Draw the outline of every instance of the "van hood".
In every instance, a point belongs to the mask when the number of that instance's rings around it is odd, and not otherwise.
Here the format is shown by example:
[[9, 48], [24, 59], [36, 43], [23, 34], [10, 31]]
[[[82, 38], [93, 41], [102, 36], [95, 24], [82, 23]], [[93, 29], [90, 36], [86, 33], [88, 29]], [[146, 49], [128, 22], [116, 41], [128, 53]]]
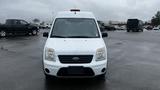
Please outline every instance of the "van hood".
[[68, 38], [66, 39], [62, 38], [64, 39], [60, 38], [49, 38], [48, 40], [47, 38], [47, 42], [45, 46], [45, 47], [54, 49], [57, 54], [64, 54], [62, 55], [69, 54], [87, 54], [92, 53], [92, 54], [96, 52], [96, 50], [100, 48], [105, 47], [105, 44], [103, 39], [99, 38], [95, 39], [96, 38], [92, 39], [68, 39]]

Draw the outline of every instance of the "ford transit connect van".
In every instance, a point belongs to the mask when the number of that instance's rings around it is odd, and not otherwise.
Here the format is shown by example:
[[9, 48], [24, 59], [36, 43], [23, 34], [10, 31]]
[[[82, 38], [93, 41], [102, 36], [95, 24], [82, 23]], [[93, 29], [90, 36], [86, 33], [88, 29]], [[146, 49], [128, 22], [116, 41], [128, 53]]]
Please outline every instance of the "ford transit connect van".
[[106, 37], [109, 35], [106, 33], [101, 34], [97, 21], [92, 13], [88, 12], [82, 12], [79, 10], [72, 10], [70, 11], [59, 12], [53, 22], [50, 32], [48, 34], [47, 32], [43, 33], [43, 36], [48, 38], [44, 47], [43, 57], [44, 71], [46, 78], [51, 77], [49, 76], [60, 77], [74, 77], [78, 78], [89, 77], [102, 76], [104, 77], [106, 73], [107, 63], [107, 51], [105, 43], [102, 37]]

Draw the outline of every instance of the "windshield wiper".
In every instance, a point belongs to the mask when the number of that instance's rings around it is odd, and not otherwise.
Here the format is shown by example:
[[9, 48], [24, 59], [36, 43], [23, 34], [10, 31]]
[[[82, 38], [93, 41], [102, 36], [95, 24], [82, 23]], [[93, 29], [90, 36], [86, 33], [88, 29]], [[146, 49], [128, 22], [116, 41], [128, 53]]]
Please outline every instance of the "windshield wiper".
[[61, 38], [68, 38], [64, 36], [60, 36], [54, 35], [50, 37], [54, 38], [52, 37]]
[[96, 37], [84, 36], [68, 36], [68, 38], [94, 38]]
[[60, 36], [54, 35], [50, 37], [55, 38], [53, 37], [57, 38], [95, 38], [97, 37], [85, 36]]

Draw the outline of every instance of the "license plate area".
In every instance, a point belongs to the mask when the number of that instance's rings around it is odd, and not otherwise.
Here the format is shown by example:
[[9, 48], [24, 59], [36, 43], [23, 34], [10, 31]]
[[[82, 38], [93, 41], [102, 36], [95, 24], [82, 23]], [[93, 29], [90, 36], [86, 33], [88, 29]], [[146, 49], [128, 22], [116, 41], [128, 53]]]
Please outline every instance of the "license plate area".
[[76, 66], [70, 66], [70, 68], [69, 66], [67, 70], [68, 74], [73, 75], [83, 75], [84, 73], [84, 68], [81, 66], [76, 67], [78, 66], [74, 67]]

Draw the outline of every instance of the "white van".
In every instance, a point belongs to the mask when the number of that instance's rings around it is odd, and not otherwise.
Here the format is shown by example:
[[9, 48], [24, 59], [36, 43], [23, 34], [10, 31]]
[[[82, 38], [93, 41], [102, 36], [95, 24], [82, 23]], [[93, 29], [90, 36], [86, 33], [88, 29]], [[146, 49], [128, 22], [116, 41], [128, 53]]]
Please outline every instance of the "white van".
[[43, 36], [48, 38], [44, 47], [43, 57], [44, 71], [46, 78], [51, 77], [49, 76], [59, 77], [63, 77], [70, 78], [74, 77], [78, 78], [89, 77], [93, 77], [98, 76], [105, 77], [107, 65], [107, 51], [105, 43], [102, 37], [106, 37], [109, 35], [106, 33], [101, 34], [100, 29], [97, 23], [97, 21], [92, 13], [88, 12], [82, 12], [79, 10], [75, 10], [60, 12], [57, 15], [54, 21], [53, 22], [51, 29], [49, 33], [45, 32], [44, 31]]

